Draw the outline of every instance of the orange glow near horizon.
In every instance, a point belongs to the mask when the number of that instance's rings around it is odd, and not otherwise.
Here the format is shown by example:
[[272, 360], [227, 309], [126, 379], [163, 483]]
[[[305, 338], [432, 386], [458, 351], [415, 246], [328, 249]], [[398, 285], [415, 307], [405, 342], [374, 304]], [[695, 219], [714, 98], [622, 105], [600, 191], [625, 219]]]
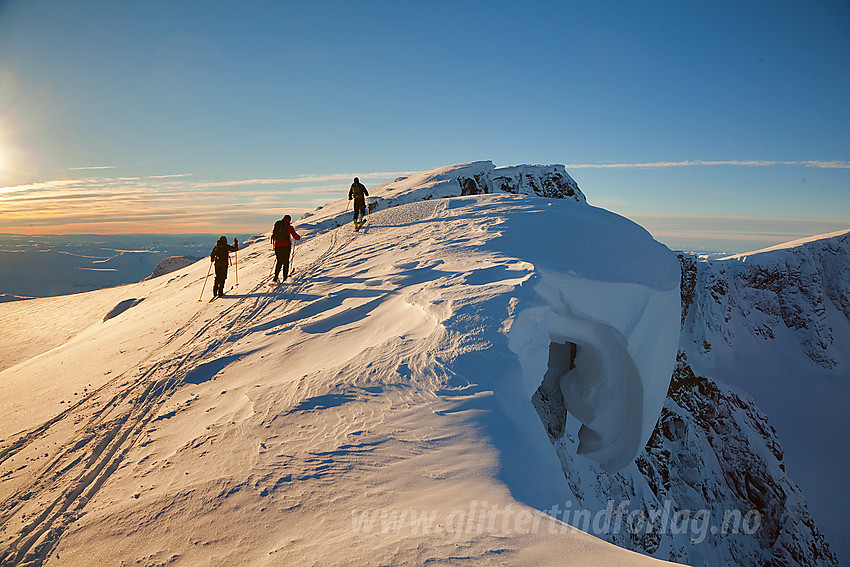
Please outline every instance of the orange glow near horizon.
[[96, 234], [101, 235], [144, 234], [218, 234], [222, 233], [241, 234], [260, 234], [270, 231], [272, 227], [261, 227], [255, 223], [229, 224], [226, 228], [217, 223], [202, 221], [170, 222], [110, 221], [99, 221], [97, 222], [70, 222], [66, 224], [9, 227], [4, 229], [3, 233], [25, 236], [66, 235]]

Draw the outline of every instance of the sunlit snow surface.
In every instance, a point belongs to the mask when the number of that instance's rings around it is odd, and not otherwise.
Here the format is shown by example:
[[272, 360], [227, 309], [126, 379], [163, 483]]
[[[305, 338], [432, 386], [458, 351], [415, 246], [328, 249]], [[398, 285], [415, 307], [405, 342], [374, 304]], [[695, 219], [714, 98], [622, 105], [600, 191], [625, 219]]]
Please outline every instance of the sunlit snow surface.
[[678, 324], [678, 270], [674, 256], [634, 223], [581, 202], [502, 193], [411, 202], [373, 212], [362, 231], [332, 225], [344, 218], [345, 200], [330, 205], [296, 226], [304, 238], [296, 248], [292, 281], [274, 289], [267, 285], [274, 254], [263, 239], [240, 250], [238, 276], [231, 270], [228, 295], [209, 304], [209, 285], [198, 302], [209, 263], [204, 261], [150, 281], [71, 296], [0, 305], [0, 420], [1, 549], [10, 558], [52, 564], [330, 564], [658, 564], [655, 560], [627, 552], [539, 514], [573, 496], [530, 397], [546, 371], [548, 343], [568, 339], [579, 345], [575, 371], [562, 378], [568, 405], [584, 423], [580, 450], [612, 470], [631, 460], [656, 420], [674, 361]]

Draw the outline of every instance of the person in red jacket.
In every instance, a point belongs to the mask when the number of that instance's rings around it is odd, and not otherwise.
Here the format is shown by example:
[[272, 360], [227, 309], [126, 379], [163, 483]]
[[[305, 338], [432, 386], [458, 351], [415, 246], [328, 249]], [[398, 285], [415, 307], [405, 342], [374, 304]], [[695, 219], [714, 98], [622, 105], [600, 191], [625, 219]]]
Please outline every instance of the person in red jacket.
[[274, 249], [276, 257], [276, 262], [273, 282], [279, 282], [278, 277], [282, 267], [283, 271], [283, 281], [286, 280], [289, 274], [289, 264], [292, 247], [291, 237], [300, 241], [300, 237], [295, 231], [291, 225], [291, 219], [290, 215], [285, 215], [282, 219], [276, 222], [273, 229], [271, 239]]

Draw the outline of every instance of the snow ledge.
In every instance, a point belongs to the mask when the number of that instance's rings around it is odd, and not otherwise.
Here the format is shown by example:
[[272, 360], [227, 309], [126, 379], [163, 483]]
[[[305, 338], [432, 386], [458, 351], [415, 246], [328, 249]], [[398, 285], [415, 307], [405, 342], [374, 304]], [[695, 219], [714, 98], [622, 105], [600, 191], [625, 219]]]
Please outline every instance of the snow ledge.
[[[509, 334], [509, 347], [520, 359], [524, 391], [530, 399], [540, 385], [549, 365], [550, 344], [573, 342], [577, 347], [573, 368], [563, 373], [559, 380], [565, 407], [583, 424], [578, 433], [579, 445], [578, 452], [598, 462], [606, 471], [615, 472], [631, 463], [649, 439], [663, 406], [676, 358], [679, 334], [680, 298], [678, 284], [669, 289], [657, 289], [636, 283], [594, 281], [571, 275], [543, 272], [535, 290], [545, 302], [544, 306], [531, 307], [519, 312]], [[559, 366], [570, 369], [570, 361], [560, 361]]]

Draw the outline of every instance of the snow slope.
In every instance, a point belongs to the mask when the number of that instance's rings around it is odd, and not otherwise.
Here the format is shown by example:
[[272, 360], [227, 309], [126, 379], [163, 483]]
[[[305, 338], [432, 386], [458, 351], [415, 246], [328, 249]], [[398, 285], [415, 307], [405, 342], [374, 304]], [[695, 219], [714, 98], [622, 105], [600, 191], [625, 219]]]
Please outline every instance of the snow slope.
[[850, 561], [850, 544], [845, 536], [850, 529], [846, 511], [850, 503], [844, 484], [850, 461], [850, 435], [845, 425], [850, 388], [850, 230], [813, 237], [759, 251], [702, 263], [687, 255], [682, 258], [684, 277], [683, 292], [684, 302], [682, 347], [694, 371], [748, 392], [768, 416], [784, 446], [787, 469], [806, 494], [814, 518], [843, 562]]
[[[0, 322], [15, 331], [0, 340], [5, 363], [0, 378], [0, 556], [5, 563], [226, 565], [459, 563], [490, 564], [650, 565], [660, 563], [569, 528], [552, 509], [575, 498], [530, 397], [544, 378], [551, 343], [577, 344], [576, 372], [561, 376], [568, 404], [583, 421], [579, 451], [609, 469], [633, 460], [656, 422], [675, 360], [679, 305], [676, 257], [630, 221], [585, 204], [582, 196], [556, 200], [527, 196], [528, 169], [516, 172], [516, 192], [486, 192], [447, 199], [389, 196], [405, 179], [375, 192], [368, 225], [359, 233], [332, 226], [342, 218], [345, 202], [333, 203], [297, 227], [305, 238], [296, 248], [293, 281], [273, 289], [266, 285], [273, 257], [265, 241], [249, 244], [239, 255], [239, 285], [215, 302], [198, 301], [207, 261], [140, 283], [61, 298], [0, 305]], [[424, 174], [407, 191], [454, 191], [459, 170], [472, 169], [479, 188], [499, 177], [487, 161]], [[70, 318], [57, 333], [51, 327], [63, 307]], [[614, 396], [622, 386], [632, 394], [626, 398]]]

